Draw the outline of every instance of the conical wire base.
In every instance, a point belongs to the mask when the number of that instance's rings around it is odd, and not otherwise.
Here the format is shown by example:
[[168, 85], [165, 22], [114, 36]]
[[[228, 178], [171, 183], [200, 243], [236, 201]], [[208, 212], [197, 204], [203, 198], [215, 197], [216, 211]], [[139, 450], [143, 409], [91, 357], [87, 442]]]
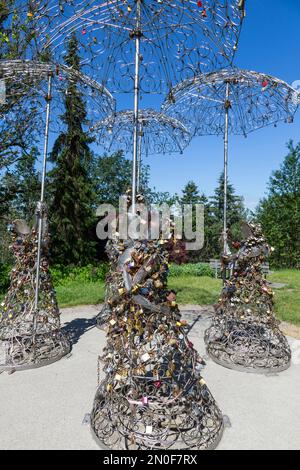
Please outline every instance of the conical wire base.
[[268, 325], [253, 321], [249, 322], [238, 321], [234, 318], [231, 320], [214, 320], [212, 325], [205, 333], [205, 341], [208, 354], [214, 362], [227, 368], [243, 372], [266, 374], [280, 372], [289, 368], [291, 361], [291, 352], [287, 340], [278, 327], [268, 327]]
[[171, 401], [163, 392], [169, 392], [170, 385], [166, 381], [160, 389], [154, 390], [152, 385], [142, 385], [143, 390], [151, 394], [148, 398], [148, 405], [128, 399], [128, 390], [126, 386], [119, 388], [116, 393], [109, 396], [106, 389], [107, 384], [105, 380], [99, 387], [95, 398], [93, 410], [91, 416], [91, 429], [94, 438], [102, 449], [121, 450], [203, 450], [215, 449], [221, 440], [224, 428], [222, 415], [206, 385], [189, 384], [188, 388], [194, 391]]
[[224, 285], [211, 326], [205, 333], [205, 342], [209, 356], [217, 363], [225, 367], [240, 371], [266, 374], [279, 372], [288, 368], [291, 360], [291, 351], [287, 340], [279, 328], [279, 323], [275, 317], [274, 310], [273, 292], [271, 287], [264, 277], [262, 266], [272, 251], [263, 234], [261, 226], [257, 224], [244, 222], [242, 226], [243, 240], [239, 242], [232, 242], [232, 247], [239, 249], [235, 254], [223, 256], [223, 262], [226, 267], [230, 266], [231, 275]]
[[103, 330], [108, 322], [112, 312], [110, 307], [106, 302], [97, 316], [96, 319], [96, 327], [101, 330]]
[[0, 372], [11, 372], [36, 368], [42, 367], [54, 363], [66, 355], [71, 351], [71, 344], [62, 332], [60, 330], [49, 333], [26, 336], [15, 336], [9, 339], [0, 341]]
[[105, 318], [107, 337], [107, 343], [100, 358], [105, 376], [97, 391], [91, 416], [91, 429], [101, 448], [126, 450], [177, 449], [211, 449], [216, 447], [222, 435], [223, 429], [223, 417], [201, 374], [205, 363], [188, 339], [188, 324], [182, 319], [176, 300], [176, 293], [167, 289], [168, 265], [169, 256], [166, 247], [167, 242], [163, 240], [148, 241], [129, 240], [123, 241], [116, 240], [108, 249], [116, 269], [110, 271], [110, 282], [104, 311], [108, 309], [109, 317], [100, 312], [101, 321]]
[[11, 281], [9, 289], [0, 307], [0, 371], [15, 371], [41, 367], [53, 363], [70, 352], [71, 344], [61, 330], [60, 319], [60, 314], [52, 282], [47, 255], [49, 242], [46, 219], [43, 225], [43, 232], [39, 282], [40, 290], [39, 295], [38, 310], [35, 309], [35, 300], [37, 244], [37, 233], [34, 228], [30, 230], [24, 221], [18, 220], [14, 222], [13, 241], [12, 250], [15, 257], [15, 265], [11, 273]]

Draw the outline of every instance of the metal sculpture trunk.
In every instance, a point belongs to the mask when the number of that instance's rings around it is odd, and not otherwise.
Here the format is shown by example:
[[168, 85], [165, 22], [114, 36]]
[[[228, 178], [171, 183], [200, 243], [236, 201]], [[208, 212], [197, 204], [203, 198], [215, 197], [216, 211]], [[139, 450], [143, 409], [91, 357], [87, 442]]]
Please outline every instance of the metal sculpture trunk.
[[167, 290], [168, 262], [168, 254], [166, 248], [166, 241], [137, 241], [132, 240], [122, 241], [116, 239], [109, 247], [109, 255], [115, 270], [110, 273], [110, 289], [107, 300], [110, 310], [108, 321], [107, 344], [100, 360], [103, 364], [105, 376], [98, 387], [91, 418], [92, 430], [98, 442], [104, 447], [112, 449], [206, 449], [216, 447], [221, 437], [223, 429], [222, 415], [201, 375], [204, 362], [188, 339], [186, 330], [187, 326], [181, 317], [176, 301], [176, 293]]
[[260, 225], [244, 225], [245, 240], [240, 243], [238, 252], [234, 255], [225, 257], [224, 263], [231, 266], [232, 274], [229, 280], [225, 282], [220, 301], [216, 308], [216, 312], [211, 327], [206, 331], [205, 338], [208, 353], [215, 362], [229, 368], [250, 372], [263, 373], [284, 370], [290, 366], [291, 353], [287, 340], [279, 328], [274, 314], [273, 295], [272, 289], [268, 282], [263, 278], [262, 265], [272, 250], [263, 235]]
[[0, 371], [12, 371], [40, 367], [54, 362], [70, 352], [71, 347], [69, 342], [60, 329], [60, 316], [54, 289], [52, 283], [47, 256], [49, 237], [47, 231], [47, 221], [43, 210], [41, 244], [39, 298], [36, 307], [36, 283], [38, 236], [36, 228], [30, 230], [24, 221], [18, 220], [14, 222], [13, 241], [12, 249], [16, 262], [11, 274], [11, 284], [6, 296], [0, 307]]

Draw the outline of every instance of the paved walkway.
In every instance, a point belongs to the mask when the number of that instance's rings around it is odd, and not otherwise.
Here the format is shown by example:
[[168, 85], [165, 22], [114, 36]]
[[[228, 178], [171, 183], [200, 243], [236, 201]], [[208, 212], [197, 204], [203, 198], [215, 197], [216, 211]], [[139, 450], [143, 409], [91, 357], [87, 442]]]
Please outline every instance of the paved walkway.
[[[93, 327], [95, 314], [100, 310], [96, 307], [78, 307], [64, 310], [61, 318], [68, 330], [74, 332], [74, 343], [72, 356], [44, 368], [16, 373], [12, 375], [0, 374], [0, 449], [98, 449], [90, 434], [89, 426], [83, 423], [85, 415], [90, 412], [97, 383], [97, 357], [105, 342], [105, 334]], [[231, 427], [227, 427], [218, 449], [300, 449], [300, 340], [290, 339], [293, 352], [293, 363], [290, 369], [275, 376], [265, 376], [235, 372], [218, 366], [208, 359], [203, 374], [207, 383], [225, 415], [229, 417]], [[209, 324], [210, 308], [205, 308], [200, 311], [198, 307], [188, 306], [183, 316], [194, 324], [189, 336], [204, 357], [203, 331]]]

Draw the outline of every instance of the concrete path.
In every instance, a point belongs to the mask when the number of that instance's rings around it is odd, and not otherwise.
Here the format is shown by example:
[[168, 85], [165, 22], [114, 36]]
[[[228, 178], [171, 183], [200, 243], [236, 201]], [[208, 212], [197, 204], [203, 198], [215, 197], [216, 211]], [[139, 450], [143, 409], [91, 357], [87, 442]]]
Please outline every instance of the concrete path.
[[[62, 319], [68, 331], [73, 331], [74, 343], [72, 356], [44, 368], [20, 372], [10, 375], [0, 374], [0, 449], [98, 449], [90, 434], [89, 425], [83, 424], [84, 416], [90, 412], [97, 384], [97, 358], [106, 341], [104, 333], [93, 327], [95, 316], [100, 309], [96, 307], [79, 307], [63, 310]], [[300, 449], [300, 340], [290, 339], [293, 352], [293, 363], [290, 369], [275, 376], [265, 376], [235, 372], [218, 366], [208, 359], [203, 375], [224, 414], [228, 416], [231, 426], [226, 428], [218, 449]], [[209, 324], [210, 308], [200, 309], [189, 305], [182, 316], [194, 324], [189, 336], [204, 357], [203, 331]]]

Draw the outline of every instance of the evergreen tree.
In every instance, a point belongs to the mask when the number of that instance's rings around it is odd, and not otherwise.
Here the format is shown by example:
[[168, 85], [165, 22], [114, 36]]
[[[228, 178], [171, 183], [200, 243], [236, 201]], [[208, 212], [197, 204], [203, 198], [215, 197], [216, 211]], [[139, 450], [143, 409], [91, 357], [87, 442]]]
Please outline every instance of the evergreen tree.
[[[220, 237], [223, 230], [224, 204], [224, 173], [222, 173], [219, 178], [218, 183], [213, 195], [210, 199], [209, 216], [207, 222], [207, 232], [210, 257], [219, 257], [221, 248], [220, 243]], [[246, 211], [244, 206], [243, 197], [236, 195], [233, 185], [228, 180], [227, 187], [227, 225], [230, 229], [234, 237], [240, 237], [240, 222], [246, 218]]]
[[275, 249], [273, 257], [273, 263], [279, 267], [289, 267], [300, 268], [300, 237], [298, 231], [300, 224], [300, 142], [295, 146], [291, 140], [288, 144], [288, 153], [279, 169], [273, 172], [269, 181], [267, 196], [261, 200], [256, 211], [256, 218], [262, 225], [266, 236]]
[[[208, 204], [208, 200], [204, 193], [200, 193], [199, 189], [195, 182], [189, 181], [186, 185], [182, 191], [182, 195], [179, 199], [181, 205], [188, 204], [192, 204], [193, 206], [197, 204], [203, 204], [204, 208], [204, 245], [202, 249], [198, 251], [192, 251], [188, 253], [188, 260], [191, 262], [195, 262], [202, 261], [207, 259], [208, 247], [207, 228], [207, 224], [209, 215]], [[197, 229], [196, 228], [196, 213], [194, 210], [193, 215], [193, 230]]]
[[38, 173], [35, 167], [38, 156], [38, 149], [34, 146], [28, 154], [24, 153], [16, 165], [15, 175], [18, 182], [18, 190], [15, 202], [15, 206], [20, 218], [25, 219], [28, 223], [32, 223], [35, 213], [37, 202], [40, 198], [41, 184]]
[[[52, 194], [52, 202], [50, 208], [50, 218], [52, 237], [52, 257], [55, 262], [61, 264], [85, 264], [94, 259], [94, 240], [95, 222], [93, 210], [93, 188], [90, 174], [93, 155], [88, 145], [92, 142], [83, 128], [86, 120], [86, 110], [82, 95], [78, 90], [76, 81], [72, 79], [67, 84], [65, 103], [65, 113], [61, 118], [67, 129], [60, 134], [54, 144], [51, 156], [54, 167], [50, 174], [50, 190]], [[66, 65], [78, 71], [80, 70], [80, 58], [78, 52], [78, 42], [74, 34], [69, 41], [65, 58]]]

